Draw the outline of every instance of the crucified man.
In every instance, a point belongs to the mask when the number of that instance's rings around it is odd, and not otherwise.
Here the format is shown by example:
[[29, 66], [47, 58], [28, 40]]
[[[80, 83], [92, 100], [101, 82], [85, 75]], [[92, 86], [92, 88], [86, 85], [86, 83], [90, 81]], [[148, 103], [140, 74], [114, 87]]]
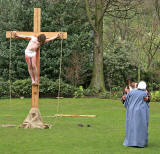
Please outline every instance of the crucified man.
[[18, 35], [17, 36], [16, 31], [13, 31], [14, 36], [17, 38], [23, 38], [29, 40], [30, 40], [25, 50], [25, 59], [28, 66], [28, 71], [31, 77], [32, 81], [32, 85], [37, 85], [38, 83], [37, 78], [37, 74], [36, 59], [36, 55], [37, 49], [39, 49], [41, 45], [45, 44], [46, 43], [56, 39], [60, 37], [60, 33], [59, 33], [55, 36], [48, 39], [46, 38], [45, 34], [41, 34], [36, 37], [34, 36], [30, 36]]

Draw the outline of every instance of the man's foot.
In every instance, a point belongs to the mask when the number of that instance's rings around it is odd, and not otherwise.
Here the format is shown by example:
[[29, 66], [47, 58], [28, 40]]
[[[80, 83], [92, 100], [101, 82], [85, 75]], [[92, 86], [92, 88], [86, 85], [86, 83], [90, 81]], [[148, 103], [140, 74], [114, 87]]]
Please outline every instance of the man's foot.
[[35, 85], [38, 85], [38, 82], [36, 78], [35, 83]]
[[32, 80], [32, 85], [38, 86], [37, 85], [39, 84], [37, 82], [33, 81]]
[[37, 86], [39, 85], [36, 83], [32, 83], [32, 85]]

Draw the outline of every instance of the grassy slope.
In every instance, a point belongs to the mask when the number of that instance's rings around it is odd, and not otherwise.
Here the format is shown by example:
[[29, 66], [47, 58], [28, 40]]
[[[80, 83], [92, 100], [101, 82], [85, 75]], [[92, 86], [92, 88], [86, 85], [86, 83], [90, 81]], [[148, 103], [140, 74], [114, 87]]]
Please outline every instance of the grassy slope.
[[[48, 130], [29, 129], [29, 130], [20, 129], [16, 127], [12, 128], [0, 128], [0, 153], [5, 154], [63, 154], [121, 154], [119, 153], [128, 154], [137, 153], [144, 154], [158, 154], [160, 150], [160, 135], [159, 131], [160, 125], [160, 111], [159, 113], [160, 103], [150, 103], [150, 114], [149, 137], [149, 147], [140, 149], [136, 148], [127, 148], [122, 145], [124, 139], [125, 117], [125, 110], [122, 105], [120, 101], [108, 100], [92, 98], [84, 98], [82, 99], [62, 99], [60, 104], [59, 113], [68, 114], [94, 114], [98, 116], [95, 118], [75, 118], [67, 117], [59, 118], [56, 120], [53, 118], [43, 118], [44, 123], [55, 124], [55, 126]], [[0, 100], [0, 124], [13, 124], [20, 125], [26, 117], [30, 109], [30, 104], [31, 100], [29, 99], [19, 100], [21, 99], [14, 99], [10, 102], [4, 99], [5, 100]], [[57, 103], [57, 99], [40, 99], [39, 106], [42, 116], [53, 115], [56, 113]], [[78, 127], [77, 124], [82, 123], [85, 127]], [[87, 123], [91, 125], [91, 127], [87, 127]]]

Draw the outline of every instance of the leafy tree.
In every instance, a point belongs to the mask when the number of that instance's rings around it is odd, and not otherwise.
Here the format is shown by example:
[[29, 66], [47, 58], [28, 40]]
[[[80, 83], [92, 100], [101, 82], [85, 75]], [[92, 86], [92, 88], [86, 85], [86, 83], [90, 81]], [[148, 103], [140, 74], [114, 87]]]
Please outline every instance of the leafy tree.
[[97, 0], [93, 1], [85, 0], [86, 4], [86, 10], [89, 21], [94, 31], [94, 42], [93, 69], [92, 77], [90, 85], [90, 88], [94, 88], [98, 90], [99, 91], [105, 91], [104, 77], [103, 68], [103, 23], [103, 19], [105, 14], [109, 15], [107, 16], [115, 17], [123, 19], [126, 19], [131, 18], [135, 16], [136, 12], [135, 6], [137, 5], [136, 2], [138, 1], [134, 0], [129, 1], [127, 0], [123, 1], [119, 0]]

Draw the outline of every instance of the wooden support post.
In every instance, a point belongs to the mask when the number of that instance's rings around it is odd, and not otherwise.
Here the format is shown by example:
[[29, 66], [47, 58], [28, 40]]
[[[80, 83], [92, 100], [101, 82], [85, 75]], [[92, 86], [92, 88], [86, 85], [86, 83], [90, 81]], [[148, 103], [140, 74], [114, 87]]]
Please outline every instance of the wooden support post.
[[[32, 108], [38, 108], [39, 100], [39, 82], [40, 66], [40, 49], [37, 49], [36, 55], [36, 59], [37, 75], [37, 79], [38, 85], [32, 85]], [[37, 36], [38, 36], [41, 31], [41, 9], [39, 8], [34, 8], [34, 31], [35, 35], [37, 33], [36, 37]]]
[[51, 118], [56, 117], [92, 117], [92, 118], [97, 116], [95, 115], [79, 115], [75, 114], [77, 115], [65, 114], [56, 114], [53, 116], [42, 116], [45, 117]]

